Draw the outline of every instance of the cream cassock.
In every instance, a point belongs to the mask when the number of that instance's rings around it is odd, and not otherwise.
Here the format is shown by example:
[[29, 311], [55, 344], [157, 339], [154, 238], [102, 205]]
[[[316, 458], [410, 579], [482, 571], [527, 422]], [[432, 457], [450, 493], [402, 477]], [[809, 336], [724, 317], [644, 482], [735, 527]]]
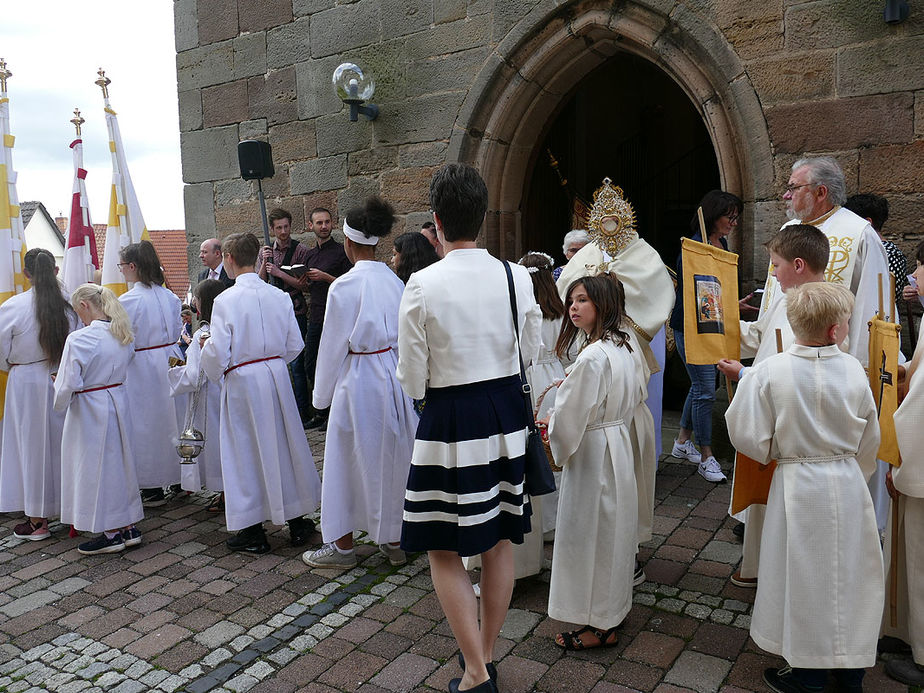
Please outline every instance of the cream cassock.
[[[911, 645], [915, 663], [924, 664], [924, 373], [920, 373], [919, 364], [924, 358], [924, 344], [920, 341], [924, 333], [923, 321], [911, 367], [913, 371], [909, 385], [909, 392], [896, 412], [894, 418], [902, 462], [901, 466], [892, 470], [894, 486], [902, 494], [898, 501], [899, 527], [897, 566], [897, 625], [892, 627], [888, 598], [886, 602], [882, 632], [902, 639]], [[889, 554], [886, 558], [888, 566], [891, 559], [892, 525], [890, 520], [884, 545]]]
[[787, 352], [767, 358], [744, 377], [726, 414], [730, 439], [735, 448], [759, 462], [779, 461], [771, 483], [761, 543], [757, 594], [750, 629], [751, 638], [764, 650], [782, 656], [790, 666], [804, 668], [858, 668], [874, 666], [883, 601], [883, 563], [873, 507], [866, 481], [875, 468], [880, 437], [876, 410], [865, 373], [857, 360], [834, 345], [816, 348], [793, 344]]
[[[60, 511], [61, 449], [61, 434], [64, 421], [64, 414], [53, 411], [53, 382], [51, 378], [51, 367], [39, 343], [39, 325], [35, 317], [34, 291], [30, 290], [9, 299], [0, 306], [0, 370], [9, 371], [6, 391], [0, 450], [0, 512], [23, 512], [30, 517], [57, 517]], [[76, 329], [77, 317], [70, 311], [70, 330]]]
[[319, 349], [313, 398], [313, 405], [319, 409], [331, 407], [327, 432], [322, 490], [321, 531], [326, 543], [357, 530], [365, 530], [376, 544], [400, 541], [404, 498], [418, 418], [410, 398], [405, 395], [396, 379], [398, 314], [404, 284], [384, 263], [372, 261], [358, 261], [352, 269], [332, 283], [328, 294], [323, 331]]
[[[776, 342], [776, 329], [780, 330], [781, 343], [784, 351], [793, 343], [794, 337], [787, 315], [785, 293], [781, 295], [758, 320], [749, 322], [741, 319], [740, 327], [741, 358], [752, 358], [755, 365], [777, 353]], [[743, 578], [757, 578], [760, 549], [766, 506], [762, 504], [754, 504], [745, 510], [731, 516], [745, 523], [740, 574]]]
[[302, 351], [303, 343], [289, 296], [251, 272], [238, 276], [235, 283], [216, 297], [213, 309], [210, 338], [202, 349], [201, 363], [211, 381], [218, 383], [224, 374], [220, 420], [220, 448], [227, 528], [236, 531], [268, 520], [278, 525], [316, 510], [320, 495], [320, 482], [300, 419], [286, 365]]
[[129, 365], [135, 355], [132, 344], [122, 345], [111, 335], [109, 322], [94, 320], [89, 326], [74, 332], [68, 337], [54, 386], [54, 409], [66, 412], [61, 447], [67, 452], [62, 461], [62, 495], [61, 522], [82, 531], [98, 532], [125, 527], [142, 519], [143, 515], [131, 442], [132, 433], [125, 382]]
[[[210, 491], [218, 492], [223, 490], [219, 439], [222, 380], [212, 384], [208, 379], [204, 379], [199, 401], [199, 410], [193, 424], [195, 428], [206, 435], [206, 442], [195, 463], [181, 465], [181, 484], [184, 491], [197, 492], [203, 487]], [[200, 337], [207, 332], [208, 326], [200, 326], [187, 348], [185, 365], [169, 368], [168, 377], [172, 394], [183, 405], [177, 407], [178, 424], [182, 428], [187, 412], [187, 407], [191, 407], [201, 368], [201, 354]]]
[[169, 356], [182, 331], [181, 302], [172, 292], [158, 285], [146, 286], [138, 281], [127, 293], [120, 296], [119, 300], [130, 317], [135, 338], [135, 357], [131, 363], [125, 383], [131, 420], [135, 423], [132, 441], [138, 480], [141, 488], [165, 487], [180, 482], [180, 466], [175, 447], [177, 435], [176, 410], [167, 376]]
[[550, 442], [555, 459], [563, 467], [552, 569], [548, 612], [553, 619], [600, 628], [610, 628], [620, 624], [631, 608], [635, 556], [637, 545], [638, 502], [630, 427], [637, 407], [647, 396], [647, 374], [637, 367], [639, 362], [628, 349], [606, 341], [596, 341], [581, 351], [557, 394], [555, 410], [550, 421]]

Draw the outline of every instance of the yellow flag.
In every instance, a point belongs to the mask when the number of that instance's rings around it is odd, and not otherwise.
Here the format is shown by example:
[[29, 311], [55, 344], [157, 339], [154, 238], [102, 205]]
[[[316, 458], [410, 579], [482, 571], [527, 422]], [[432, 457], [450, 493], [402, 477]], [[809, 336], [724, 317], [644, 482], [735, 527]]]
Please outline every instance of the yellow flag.
[[869, 324], [870, 335], [869, 344], [869, 375], [870, 385], [879, 415], [881, 441], [877, 458], [899, 467], [901, 463], [893, 417], [898, 405], [897, 397], [899, 341], [900, 325], [882, 320], [877, 315]]
[[701, 243], [688, 238], [682, 238], [682, 249], [684, 318], [684, 340], [687, 363], [698, 365], [716, 364], [721, 358], [738, 359], [740, 354], [740, 335], [738, 301], [737, 255], [708, 244]]

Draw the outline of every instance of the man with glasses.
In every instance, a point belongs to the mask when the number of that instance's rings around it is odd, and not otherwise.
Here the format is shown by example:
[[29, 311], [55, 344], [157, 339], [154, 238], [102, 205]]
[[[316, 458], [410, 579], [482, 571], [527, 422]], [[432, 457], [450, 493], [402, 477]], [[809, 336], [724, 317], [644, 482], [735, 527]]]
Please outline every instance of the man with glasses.
[[[847, 200], [844, 172], [833, 157], [800, 158], [794, 163], [783, 196], [789, 221], [786, 225], [802, 223], [817, 227], [828, 237], [830, 248], [829, 262], [825, 274], [825, 281], [839, 283], [849, 288], [855, 297], [854, 309], [850, 317], [847, 350], [866, 367], [869, 359], [869, 341], [868, 322], [879, 309], [879, 278], [882, 277], [884, 302], [889, 304], [889, 269], [886, 251], [877, 233], [868, 221], [842, 206]], [[868, 481], [880, 532], [885, 528], [889, 506], [885, 483], [886, 463], [880, 461], [877, 470]], [[768, 272], [760, 315], [764, 314], [781, 294], [775, 278]], [[897, 314], [894, 304], [884, 305], [885, 312], [894, 318]]]

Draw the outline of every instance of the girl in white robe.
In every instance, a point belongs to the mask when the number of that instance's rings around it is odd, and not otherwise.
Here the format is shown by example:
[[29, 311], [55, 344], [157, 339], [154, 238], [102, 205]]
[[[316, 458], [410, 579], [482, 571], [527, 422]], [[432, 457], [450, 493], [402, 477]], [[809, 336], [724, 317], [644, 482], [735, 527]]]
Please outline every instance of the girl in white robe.
[[156, 252], [151, 242], [143, 241], [122, 248], [120, 268], [126, 280], [134, 285], [128, 292], [120, 296], [119, 300], [130, 317], [135, 338], [135, 357], [130, 365], [126, 383], [131, 421], [139, 423], [132, 438], [137, 474], [144, 502], [149, 508], [165, 503], [163, 488], [180, 483], [180, 464], [176, 453], [177, 423], [176, 411], [167, 376], [170, 353], [182, 330], [181, 303], [178, 297], [162, 286], [164, 278]]
[[556, 348], [563, 355], [581, 330], [586, 342], [559, 389], [549, 427], [550, 442], [555, 459], [563, 467], [548, 609], [552, 619], [584, 625], [581, 629], [556, 635], [556, 644], [566, 649], [583, 649], [617, 644], [616, 630], [631, 608], [638, 521], [638, 499], [630, 427], [635, 409], [645, 400], [647, 381], [637, 364], [627, 333], [622, 329], [624, 302], [621, 286], [614, 276], [608, 273], [576, 280], [567, 291], [569, 319]]
[[207, 435], [205, 445], [193, 464], [181, 464], [181, 486], [183, 490], [194, 493], [204, 488], [215, 493], [222, 493], [221, 463], [219, 438], [221, 394], [223, 379], [216, 383], [210, 383], [204, 375], [201, 365], [201, 342], [209, 333], [214, 298], [226, 288], [223, 282], [205, 279], [196, 286], [193, 302], [199, 312], [200, 324], [186, 350], [186, 364], [170, 368], [168, 375], [172, 396], [183, 399], [182, 416], [178, 423], [182, 426], [200, 381], [199, 406], [193, 426]]
[[753, 367], [742, 381], [726, 414], [730, 439], [737, 450], [761, 463], [777, 460], [768, 498], [760, 552], [757, 593], [750, 629], [751, 638], [763, 649], [782, 656], [792, 668], [765, 670], [764, 679], [777, 689], [790, 683], [816, 690], [824, 688], [830, 668], [848, 690], [860, 689], [864, 667], [874, 666], [883, 601], [883, 563], [873, 506], [866, 482], [874, 470], [880, 439], [877, 415], [868, 380], [858, 360], [837, 348], [846, 335], [853, 297], [843, 285], [810, 283], [787, 291], [787, 312], [796, 342], [785, 352], [770, 357]]
[[77, 326], [77, 316], [62, 293], [56, 277], [54, 257], [46, 250], [35, 248], [27, 252], [24, 261], [24, 274], [32, 282], [32, 289], [9, 298], [0, 308], [0, 370], [9, 371], [2, 424], [3, 434], [0, 446], [0, 512], [26, 512], [26, 521], [14, 527], [14, 536], [34, 541], [49, 538], [48, 518], [59, 516], [61, 489], [61, 436], [64, 414], [53, 411], [53, 381], [51, 376], [57, 369], [67, 336]]
[[129, 364], [133, 358], [131, 323], [114, 294], [109, 289], [92, 284], [84, 284], [72, 295], [72, 305], [86, 326], [72, 333], [67, 339], [54, 386], [54, 409], [66, 412], [62, 438], [62, 449], [68, 451], [62, 460], [62, 496], [61, 521], [81, 531], [103, 532], [100, 536], [77, 547], [80, 553], [89, 554], [118, 552], [141, 542], [141, 536], [134, 524], [144, 518], [129, 438], [132, 434], [125, 382]]
[[262, 522], [288, 523], [293, 547], [307, 543], [313, 525], [301, 516], [316, 511], [320, 496], [320, 481], [299, 415], [286, 366], [302, 351], [304, 345], [288, 294], [260, 279], [253, 269], [260, 246], [255, 236], [249, 234], [232, 234], [224, 240], [222, 251], [225, 270], [236, 277], [235, 284], [220, 294], [214, 302], [210, 335], [202, 349], [201, 363], [211, 381], [217, 383], [224, 377], [220, 418], [220, 448], [226, 523], [229, 531], [240, 531], [226, 542], [232, 550], [259, 553], [270, 551]]
[[396, 379], [398, 314], [404, 283], [382, 262], [375, 261], [375, 244], [390, 232], [394, 219], [391, 207], [377, 198], [371, 198], [360, 208], [352, 210], [346, 215], [344, 250], [354, 267], [330, 284], [313, 394], [313, 405], [317, 409], [331, 408], [326, 438], [321, 509], [321, 529], [325, 547], [304, 553], [303, 560], [312, 567], [345, 567], [356, 564], [353, 542], [353, 531], [364, 530], [394, 566], [407, 562], [400, 546], [404, 497], [418, 419], [411, 399], [405, 395]]

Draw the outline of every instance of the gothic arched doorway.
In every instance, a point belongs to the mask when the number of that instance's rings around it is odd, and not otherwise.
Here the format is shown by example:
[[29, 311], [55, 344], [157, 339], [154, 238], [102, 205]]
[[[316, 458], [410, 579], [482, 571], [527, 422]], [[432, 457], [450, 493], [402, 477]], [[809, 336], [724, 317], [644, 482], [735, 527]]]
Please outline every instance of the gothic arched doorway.
[[[548, 126], [547, 133], [532, 154], [531, 171], [522, 204], [522, 240], [524, 248], [548, 252], [561, 261], [561, 239], [571, 227], [571, 192], [588, 201], [606, 175], [622, 188], [635, 209], [640, 234], [656, 248], [669, 265], [679, 251], [679, 238], [686, 230], [693, 208], [706, 191], [720, 186], [720, 177], [714, 149], [704, 122], [685, 93], [660, 68], [634, 54], [619, 53], [583, 79]], [[550, 153], [557, 159], [558, 173], [551, 167]], [[561, 185], [562, 177], [568, 181], [567, 189]]]

